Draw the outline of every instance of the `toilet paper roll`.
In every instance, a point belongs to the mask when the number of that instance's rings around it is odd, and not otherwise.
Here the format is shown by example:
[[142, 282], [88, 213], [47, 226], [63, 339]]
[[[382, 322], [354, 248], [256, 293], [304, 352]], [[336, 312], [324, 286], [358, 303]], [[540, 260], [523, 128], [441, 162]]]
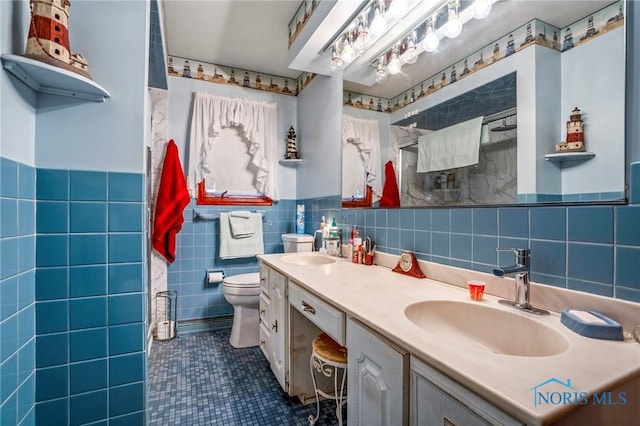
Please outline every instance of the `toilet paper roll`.
[[209, 283], [219, 283], [223, 281], [224, 276], [222, 272], [208, 272], [207, 281]]

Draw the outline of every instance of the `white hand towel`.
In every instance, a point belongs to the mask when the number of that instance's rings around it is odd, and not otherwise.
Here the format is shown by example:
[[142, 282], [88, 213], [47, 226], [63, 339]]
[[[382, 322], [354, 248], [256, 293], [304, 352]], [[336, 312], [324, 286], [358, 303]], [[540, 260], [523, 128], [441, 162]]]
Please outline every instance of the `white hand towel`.
[[482, 116], [418, 137], [418, 156], [417, 169], [418, 173], [452, 169], [477, 164], [479, 160], [479, 150], [483, 117]]
[[228, 213], [220, 213], [220, 259], [228, 259], [250, 257], [260, 254], [264, 254], [263, 232], [262, 223], [262, 215], [259, 213], [252, 213], [252, 218], [255, 228], [255, 234], [246, 238], [233, 238], [231, 234], [231, 229]]
[[231, 234], [233, 238], [244, 238], [252, 236], [255, 232], [255, 226], [254, 221], [252, 217], [252, 213], [245, 211], [232, 211], [229, 215], [229, 221], [231, 229]]

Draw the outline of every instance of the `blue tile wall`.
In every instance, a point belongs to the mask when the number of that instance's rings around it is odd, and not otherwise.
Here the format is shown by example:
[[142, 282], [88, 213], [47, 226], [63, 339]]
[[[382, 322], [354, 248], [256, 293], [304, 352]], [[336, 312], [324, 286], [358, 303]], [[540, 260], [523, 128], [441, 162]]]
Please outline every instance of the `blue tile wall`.
[[508, 252], [496, 253], [496, 247], [531, 247], [531, 280], [540, 283], [633, 301], [640, 302], [640, 282], [637, 278], [637, 266], [640, 261], [640, 205], [571, 206], [484, 207], [447, 209], [344, 209], [336, 213], [334, 204], [329, 210], [325, 207], [335, 201], [336, 197], [324, 197], [303, 201], [312, 210], [306, 216], [315, 218], [328, 213], [336, 216], [345, 236], [354, 224], [375, 240], [379, 251], [398, 254], [405, 250], [413, 250], [420, 259], [489, 273], [497, 264], [511, 264], [514, 256]]
[[[36, 273], [36, 171], [34, 167], [5, 158], [0, 156], [0, 424], [33, 424], [35, 410], [36, 332], [35, 327]], [[51, 358], [45, 362], [54, 363], [61, 354], [51, 354]]]
[[[33, 280], [35, 331], [34, 367], [35, 371], [35, 424], [49, 425], [53, 419], [61, 425], [106, 422], [113, 416], [137, 414], [144, 409], [144, 363], [123, 375], [115, 375], [111, 371], [122, 362], [122, 356], [144, 361], [146, 350], [145, 337], [146, 287], [143, 283], [146, 260], [144, 255], [145, 207], [144, 175], [132, 173], [38, 169], [35, 173], [35, 216], [32, 227], [36, 231], [33, 261], [36, 267]], [[119, 390], [125, 382], [130, 386], [128, 396], [139, 403], [126, 405], [119, 410], [110, 410], [110, 393]], [[143, 425], [145, 421], [140, 421], [131, 425]]]
[[[178, 313], [177, 317], [179, 321], [230, 315], [234, 312], [232, 306], [225, 300], [221, 284], [204, 283], [207, 269], [223, 270], [226, 276], [258, 271], [258, 262], [256, 257], [228, 260], [220, 260], [218, 252], [219, 248], [219, 220], [193, 222], [194, 211], [211, 215], [217, 215], [221, 212], [234, 210], [230, 207], [198, 206], [193, 199], [184, 212], [184, 222], [176, 242], [176, 260], [168, 266], [168, 289], [178, 291]], [[280, 200], [270, 206], [248, 209], [264, 211], [263, 232], [265, 254], [283, 252], [281, 234], [295, 232], [295, 212], [296, 202], [292, 200]], [[128, 278], [131, 274], [136, 275], [142, 272], [131, 270], [119, 270], [114, 281], [109, 283], [109, 292], [118, 292], [118, 288], [129, 286], [132, 280]], [[311, 218], [306, 215], [305, 225], [309, 230]], [[306, 210], [311, 212], [311, 206]], [[339, 207], [335, 212], [339, 214]], [[241, 210], [247, 210], [245, 206]], [[110, 234], [116, 236], [121, 234]]]

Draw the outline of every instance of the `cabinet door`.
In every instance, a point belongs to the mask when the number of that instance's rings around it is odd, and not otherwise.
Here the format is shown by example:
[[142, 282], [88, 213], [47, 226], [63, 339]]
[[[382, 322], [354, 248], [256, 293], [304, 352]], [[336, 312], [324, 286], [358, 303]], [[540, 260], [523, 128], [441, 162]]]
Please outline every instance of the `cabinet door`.
[[270, 302], [271, 314], [269, 315], [271, 323], [270, 328], [271, 337], [270, 348], [270, 358], [271, 368], [282, 388], [286, 393], [288, 385], [286, 375], [287, 367], [286, 350], [286, 337], [285, 310], [287, 306], [286, 295], [286, 278], [281, 274], [271, 269], [269, 274], [271, 293]]
[[407, 353], [400, 350], [353, 319], [348, 318], [347, 325], [348, 373], [347, 425], [354, 426], [360, 425], [364, 426], [389, 425], [399, 426], [408, 424], [408, 374], [409, 362]]
[[524, 425], [521, 421], [517, 420], [469, 390], [418, 359], [411, 357], [411, 426], [431, 425], [456, 426], [479, 426], [502, 425], [508, 426]]

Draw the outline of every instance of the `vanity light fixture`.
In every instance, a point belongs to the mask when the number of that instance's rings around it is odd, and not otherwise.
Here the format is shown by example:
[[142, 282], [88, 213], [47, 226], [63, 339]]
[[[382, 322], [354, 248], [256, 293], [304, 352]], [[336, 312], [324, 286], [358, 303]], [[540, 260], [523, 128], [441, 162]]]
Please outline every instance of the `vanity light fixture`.
[[438, 49], [439, 43], [439, 38], [436, 33], [435, 28], [435, 15], [430, 18], [427, 24], [427, 28], [426, 35], [423, 41], [422, 48], [427, 52], [433, 52]]
[[445, 26], [445, 35], [449, 38], [453, 38], [457, 37], [461, 33], [463, 25], [459, 15], [459, 0], [450, 0], [448, 7], [448, 20]]
[[387, 22], [384, 16], [384, 5], [383, 0], [378, 0], [375, 4], [375, 8], [374, 17], [369, 26], [369, 30], [373, 36], [378, 36], [382, 35], [387, 28]]
[[[477, 0], [473, 3], [469, 2], [468, 6], [460, 13], [460, 0], [437, 0], [428, 17], [407, 33], [398, 38], [373, 60], [369, 62], [370, 66], [376, 67], [376, 81], [380, 83], [386, 81], [386, 78], [378, 78], [378, 72], [380, 68], [380, 62], [386, 63], [387, 75], [400, 73], [402, 65], [415, 63], [422, 52], [434, 52], [439, 48], [440, 40], [445, 37], [454, 38], [460, 34], [465, 23], [474, 18], [481, 19], [489, 15], [493, 3], [501, 0]], [[447, 21], [437, 29], [436, 25], [441, 15]], [[426, 24], [426, 29], [421, 26]], [[418, 36], [423, 37], [418, 40]]]
[[490, 0], [476, 0], [473, 5], [474, 9], [474, 18], [479, 19], [483, 19], [488, 16], [491, 10], [492, 4], [493, 2]]

